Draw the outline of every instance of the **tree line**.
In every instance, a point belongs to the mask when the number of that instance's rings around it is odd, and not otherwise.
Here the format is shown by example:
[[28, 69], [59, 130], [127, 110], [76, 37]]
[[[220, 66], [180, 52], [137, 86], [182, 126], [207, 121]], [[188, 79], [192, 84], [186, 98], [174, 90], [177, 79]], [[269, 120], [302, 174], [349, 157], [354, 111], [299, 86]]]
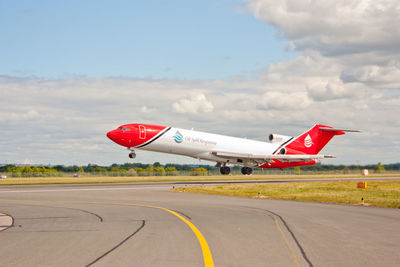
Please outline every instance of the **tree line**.
[[[109, 166], [101, 166], [94, 164], [89, 164], [85, 166], [79, 166], [75, 165], [71, 166], [58, 165], [52, 166], [31, 166], [27, 165], [21, 166], [10, 164], [0, 166], [0, 172], [10, 174], [15, 177], [40, 176], [63, 176], [65, 173], [81, 175], [85, 174], [117, 176], [163, 176], [186, 175], [212, 175], [219, 174], [219, 168], [214, 166], [208, 165], [178, 164], [169, 163], [164, 165], [156, 162], [152, 164], [135, 163], [113, 164]], [[318, 165], [290, 168], [285, 170], [292, 173], [311, 172], [321, 172], [340, 171], [343, 173], [349, 173], [363, 169], [368, 169], [375, 172], [394, 171], [400, 171], [400, 163], [390, 164], [379, 164], [361, 165]], [[231, 168], [233, 173], [240, 173], [241, 166], [234, 166]], [[271, 170], [255, 169], [255, 173], [266, 173], [277, 170]]]
[[196, 176], [201, 175], [208, 175], [211, 170], [216, 168], [208, 165], [202, 165], [198, 166], [182, 164], [167, 164], [163, 165], [158, 162], [153, 163], [155, 164], [130, 163], [120, 164], [115, 163], [109, 166], [101, 166], [94, 164], [89, 164], [85, 166], [80, 166], [76, 165], [70, 166], [59, 165], [51, 166], [28, 166], [30, 165], [19, 166], [11, 164], [0, 166], [0, 173], [7, 173], [14, 177], [32, 177], [55, 176], [63, 176], [63, 174], [74, 174], [77, 176], [86, 174], [114, 176], [174, 176], [183, 174], [187, 174]]

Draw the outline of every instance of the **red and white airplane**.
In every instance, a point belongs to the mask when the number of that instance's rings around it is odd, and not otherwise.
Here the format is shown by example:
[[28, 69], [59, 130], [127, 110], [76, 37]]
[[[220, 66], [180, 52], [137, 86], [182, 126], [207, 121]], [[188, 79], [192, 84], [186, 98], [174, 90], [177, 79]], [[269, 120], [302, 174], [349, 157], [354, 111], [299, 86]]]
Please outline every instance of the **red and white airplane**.
[[130, 151], [129, 158], [136, 158], [135, 149], [139, 149], [158, 152], [182, 155], [209, 161], [215, 161], [220, 169], [221, 174], [230, 174], [230, 168], [226, 166], [229, 164], [245, 166], [240, 170], [244, 174], [251, 175], [253, 167], [262, 168], [284, 168], [319, 164], [321, 159], [335, 157], [330, 155], [320, 155], [318, 154], [327, 143], [331, 140], [333, 136], [345, 134], [345, 132], [360, 132], [355, 130], [334, 129], [333, 127], [317, 124], [310, 129], [297, 137], [293, 137], [275, 134], [269, 134], [269, 142], [265, 142], [221, 135], [170, 127], [146, 124], [125, 124], [107, 133], [108, 138], [120, 145], [127, 147]]

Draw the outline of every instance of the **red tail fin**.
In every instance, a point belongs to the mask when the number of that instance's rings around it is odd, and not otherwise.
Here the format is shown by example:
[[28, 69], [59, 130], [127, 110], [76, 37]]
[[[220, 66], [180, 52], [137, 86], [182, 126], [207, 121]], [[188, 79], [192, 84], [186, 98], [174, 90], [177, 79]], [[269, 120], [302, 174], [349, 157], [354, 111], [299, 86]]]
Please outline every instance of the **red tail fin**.
[[352, 131], [350, 130], [342, 130], [333, 128], [333, 127], [322, 125], [317, 124], [307, 131], [296, 138], [285, 146], [286, 154], [310, 154], [314, 155], [319, 153], [326, 144], [331, 140], [333, 136], [345, 134], [345, 131]]

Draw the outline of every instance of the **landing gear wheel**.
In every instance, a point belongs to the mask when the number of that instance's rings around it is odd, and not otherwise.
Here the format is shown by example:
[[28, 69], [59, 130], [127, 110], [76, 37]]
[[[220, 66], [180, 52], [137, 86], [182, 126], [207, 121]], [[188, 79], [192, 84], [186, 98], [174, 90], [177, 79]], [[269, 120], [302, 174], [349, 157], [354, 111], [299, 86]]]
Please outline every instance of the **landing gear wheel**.
[[244, 167], [241, 169], [241, 173], [244, 175], [251, 175], [252, 173], [252, 168], [248, 167]]
[[223, 175], [228, 175], [230, 172], [230, 168], [225, 166], [226, 167], [221, 167], [220, 169], [220, 173]]
[[131, 153], [129, 153], [129, 158], [130, 158], [134, 159], [136, 156], [137, 155], [133, 152]]

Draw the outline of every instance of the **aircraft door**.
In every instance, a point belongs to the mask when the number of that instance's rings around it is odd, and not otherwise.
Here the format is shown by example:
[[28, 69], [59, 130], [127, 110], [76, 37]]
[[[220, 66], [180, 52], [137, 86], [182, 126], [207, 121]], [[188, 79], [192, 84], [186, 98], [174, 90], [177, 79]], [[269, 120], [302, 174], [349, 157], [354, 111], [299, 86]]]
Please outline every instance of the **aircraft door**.
[[146, 139], [146, 130], [145, 126], [141, 125], [139, 125], [139, 138], [142, 139]]

